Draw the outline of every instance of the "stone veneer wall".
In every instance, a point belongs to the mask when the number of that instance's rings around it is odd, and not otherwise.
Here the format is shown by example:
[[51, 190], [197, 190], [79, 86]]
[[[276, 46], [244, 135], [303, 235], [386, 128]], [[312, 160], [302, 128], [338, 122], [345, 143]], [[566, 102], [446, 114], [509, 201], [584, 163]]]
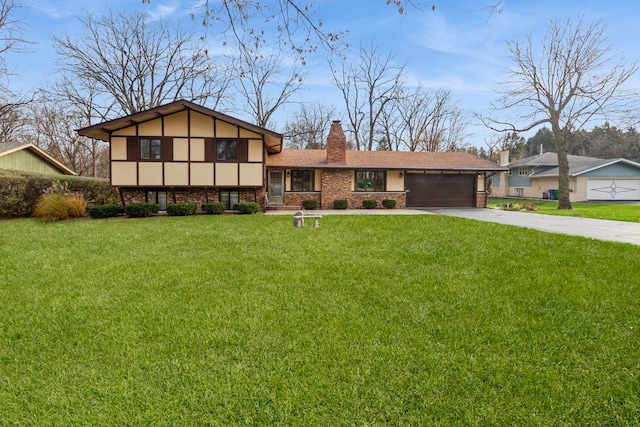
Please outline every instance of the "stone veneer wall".
[[324, 209], [333, 209], [333, 201], [340, 199], [345, 199], [349, 201], [351, 196], [351, 171], [349, 170], [337, 169], [339, 170], [323, 170], [321, 179], [322, 183], [321, 188], [321, 202], [319, 208]]
[[[203, 203], [219, 201], [219, 189], [215, 188], [156, 188], [148, 190], [161, 191], [167, 191], [167, 203], [171, 204], [175, 202], [197, 202], [199, 209]], [[127, 188], [119, 188], [126, 205], [133, 203], [141, 203], [146, 201], [146, 195], [147, 189]], [[239, 189], [240, 193], [239, 196], [240, 202], [257, 202], [264, 208], [264, 193], [262, 189]]]

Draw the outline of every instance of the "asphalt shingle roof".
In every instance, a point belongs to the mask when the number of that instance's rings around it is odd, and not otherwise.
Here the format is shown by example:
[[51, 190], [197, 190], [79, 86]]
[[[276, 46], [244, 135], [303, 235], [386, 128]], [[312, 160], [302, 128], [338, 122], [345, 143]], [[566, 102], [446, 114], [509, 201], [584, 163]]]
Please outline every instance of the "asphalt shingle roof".
[[360, 169], [364, 168], [379, 169], [389, 169], [444, 170], [498, 171], [507, 169], [487, 160], [465, 152], [414, 152], [382, 151], [346, 151], [346, 164], [332, 164], [326, 162], [326, 150], [306, 150], [284, 149], [281, 153], [269, 155], [266, 163], [268, 167], [324, 168]]

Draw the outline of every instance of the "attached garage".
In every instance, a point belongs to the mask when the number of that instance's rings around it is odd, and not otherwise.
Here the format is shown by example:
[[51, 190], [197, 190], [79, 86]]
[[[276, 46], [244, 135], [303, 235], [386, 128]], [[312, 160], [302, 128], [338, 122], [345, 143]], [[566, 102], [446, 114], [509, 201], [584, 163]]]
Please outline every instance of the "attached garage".
[[476, 174], [447, 174], [409, 173], [406, 175], [407, 207], [476, 207]]
[[640, 179], [588, 179], [587, 184], [587, 200], [592, 201], [613, 201], [617, 200], [624, 201], [640, 201]]

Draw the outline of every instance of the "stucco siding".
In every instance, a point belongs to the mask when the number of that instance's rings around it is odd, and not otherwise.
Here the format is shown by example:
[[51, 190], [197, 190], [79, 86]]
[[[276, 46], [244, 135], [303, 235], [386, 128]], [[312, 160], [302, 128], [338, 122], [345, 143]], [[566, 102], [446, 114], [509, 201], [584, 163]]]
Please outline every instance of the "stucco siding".
[[192, 163], [190, 167], [190, 184], [193, 186], [214, 186], [214, 165], [211, 163]]
[[216, 137], [221, 138], [234, 138], [238, 137], [238, 129], [233, 125], [229, 123], [220, 120], [216, 120]]
[[195, 137], [214, 137], [214, 120], [210, 117], [204, 115], [194, 111], [190, 111], [190, 136]]
[[173, 161], [189, 161], [189, 138], [173, 138]]
[[404, 173], [402, 173], [402, 177], [400, 176], [401, 172], [396, 170], [391, 171], [387, 171], [386, 176], [386, 187], [387, 191], [404, 191]]
[[159, 186], [163, 185], [163, 164], [156, 162], [144, 162], [139, 164], [139, 185], [144, 186], [146, 185], [151, 186]]
[[127, 141], [126, 137], [113, 137], [111, 140], [111, 160], [127, 160]]
[[240, 171], [240, 186], [261, 186], [263, 183], [263, 168], [261, 163], [256, 163], [252, 164], [246, 163], [242, 163], [239, 165]]
[[112, 185], [117, 186], [126, 186], [137, 185], [137, 162], [118, 162], [112, 162], [111, 167], [111, 181]]
[[157, 136], [162, 135], [162, 119], [156, 119], [141, 123], [138, 126], [138, 136]]
[[215, 185], [220, 186], [238, 186], [238, 163], [218, 163], [215, 168]]
[[191, 138], [190, 143], [190, 161], [205, 161], [205, 140], [202, 138]]
[[[188, 111], [182, 111], [177, 113], [171, 114], [164, 117], [164, 136], [173, 136], [184, 137], [188, 136]], [[161, 135], [160, 133], [155, 136]]]
[[164, 185], [177, 186], [184, 186], [189, 185], [189, 167], [188, 163], [180, 162], [166, 162], [164, 165]]
[[248, 162], [263, 162], [263, 145], [262, 140], [248, 140]]

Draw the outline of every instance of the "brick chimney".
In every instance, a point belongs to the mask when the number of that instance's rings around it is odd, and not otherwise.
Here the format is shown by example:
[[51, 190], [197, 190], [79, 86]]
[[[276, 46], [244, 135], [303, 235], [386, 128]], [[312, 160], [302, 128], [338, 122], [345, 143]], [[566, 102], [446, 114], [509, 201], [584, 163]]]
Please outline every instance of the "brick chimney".
[[327, 156], [326, 157], [326, 162], [330, 164], [346, 164], [346, 138], [339, 120], [334, 120], [331, 126], [329, 134], [327, 138], [326, 147]]

